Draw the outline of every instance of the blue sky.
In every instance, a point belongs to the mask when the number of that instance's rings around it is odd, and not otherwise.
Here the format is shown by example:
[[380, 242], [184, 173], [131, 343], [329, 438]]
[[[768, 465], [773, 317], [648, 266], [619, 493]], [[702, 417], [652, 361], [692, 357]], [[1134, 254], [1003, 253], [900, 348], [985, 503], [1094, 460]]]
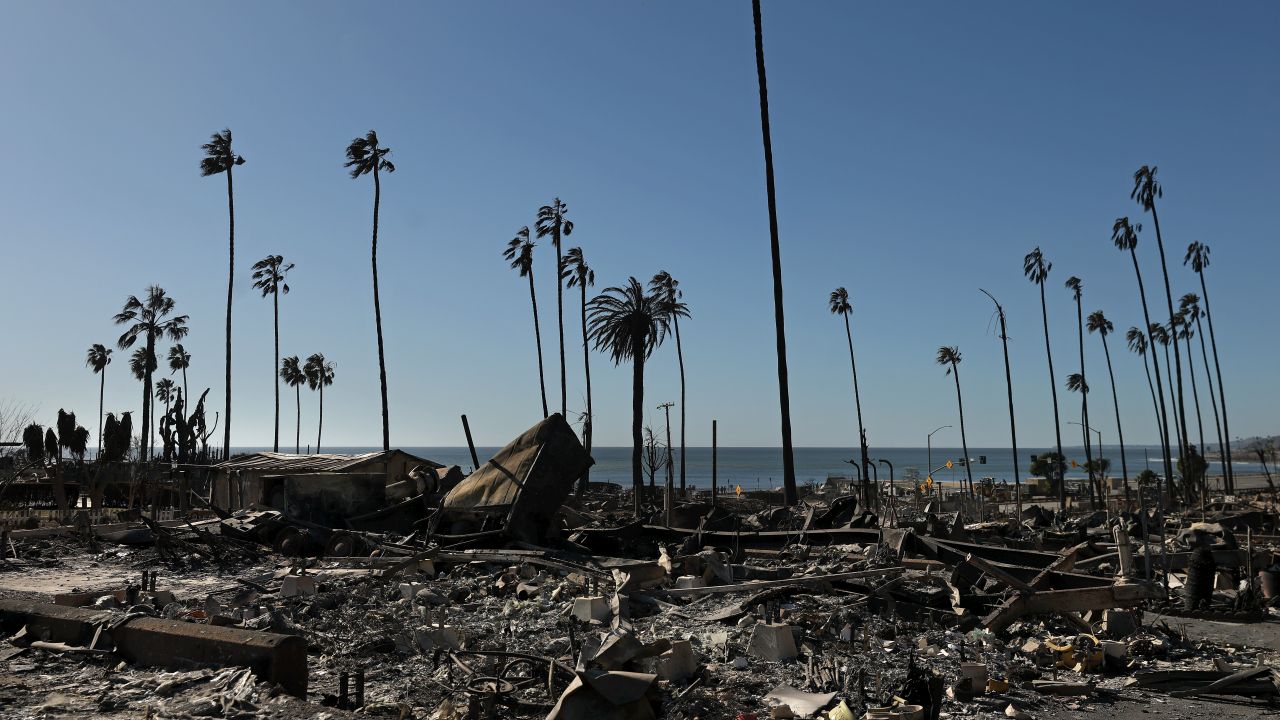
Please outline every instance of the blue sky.
[[[0, 167], [0, 303], [5, 313], [0, 398], [38, 405], [46, 423], [63, 406], [91, 419], [98, 381], [82, 363], [86, 347], [118, 337], [110, 317], [130, 294], [161, 283], [191, 317], [192, 382], [220, 409], [226, 266], [225, 182], [198, 176], [199, 147], [213, 131], [230, 126], [247, 164], [238, 170], [234, 445], [270, 444], [273, 369], [270, 304], [250, 289], [251, 262], [277, 252], [297, 264], [282, 302], [282, 352], [303, 355], [320, 350], [337, 363], [337, 383], [326, 393], [325, 444], [375, 444], [381, 436], [368, 249], [372, 183], [345, 175], [342, 152], [352, 137], [376, 127], [399, 169], [384, 182], [380, 262], [394, 445], [462, 445], [459, 413], [468, 413], [478, 444], [502, 443], [537, 419], [539, 406], [527, 285], [499, 257], [505, 242], [556, 194], [564, 199], [600, 288], [667, 269], [680, 280], [694, 317], [682, 325], [689, 384], [689, 443], [708, 444], [714, 416], [724, 445], [779, 444], [768, 231], [749, 4], [742, 2], [227, 3], [223, 4], [9, 2], [0, 7], [0, 129], [6, 160]], [[1007, 442], [1003, 368], [984, 286], [1007, 305], [1020, 441], [1030, 447], [1053, 441], [1037, 290], [1021, 276], [1022, 255], [1038, 244], [1054, 264], [1047, 294], [1059, 381], [1076, 369], [1075, 307], [1062, 281], [1074, 273], [1085, 281], [1085, 312], [1102, 307], [1118, 328], [1112, 349], [1129, 443], [1156, 441], [1142, 365], [1123, 348], [1123, 329], [1141, 322], [1131, 265], [1108, 239], [1118, 214], [1144, 222], [1139, 252], [1153, 309], [1163, 292], [1151, 223], [1128, 198], [1134, 169], [1156, 163], [1166, 191], [1160, 209], [1175, 296], [1199, 288], [1180, 256], [1192, 239], [1211, 244], [1210, 290], [1235, 436], [1276, 432], [1275, 229], [1280, 7], [1273, 3], [764, 3], [796, 444], [852, 445], [853, 410], [842, 326], [826, 309], [826, 294], [839, 284], [850, 288], [868, 434], [872, 445], [923, 445], [928, 430], [957, 420], [952, 382], [932, 360], [939, 344], [960, 346], [970, 445]], [[630, 372], [592, 354], [598, 445], [629, 442]], [[541, 243], [536, 265], [550, 382], [555, 376], [553, 250]], [[679, 399], [674, 344], [651, 361], [645, 405]], [[565, 296], [571, 409], [584, 406], [576, 293]], [[1087, 337], [1096, 427], [1115, 437], [1100, 345]], [[121, 358], [107, 370], [107, 409], [136, 408], [140, 389]], [[1076, 400], [1062, 391], [1064, 441], [1078, 439]], [[314, 434], [315, 395], [303, 393], [303, 438]], [[293, 434], [292, 396], [284, 395], [283, 437]]]

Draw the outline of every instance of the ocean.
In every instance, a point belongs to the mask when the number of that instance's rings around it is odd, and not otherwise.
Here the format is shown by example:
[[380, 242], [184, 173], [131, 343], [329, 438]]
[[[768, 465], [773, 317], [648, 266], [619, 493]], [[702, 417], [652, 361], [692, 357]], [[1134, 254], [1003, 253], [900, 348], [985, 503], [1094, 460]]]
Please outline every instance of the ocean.
[[[780, 486], [782, 481], [782, 454], [780, 448], [746, 447], [721, 447], [718, 451], [718, 482], [721, 487], [741, 485], [744, 490], [767, 489]], [[848, 448], [796, 447], [794, 451], [797, 483], [823, 483], [829, 476], [856, 477], [854, 470], [847, 461], [856, 457], [856, 450]], [[592, 480], [617, 482], [629, 486], [631, 479], [631, 447], [597, 447], [592, 454], [596, 462], [591, 471]], [[886, 460], [893, 465], [895, 479], [904, 480], [914, 470], [922, 480], [928, 474], [930, 453], [927, 448], [870, 448], [869, 458]], [[974, 480], [989, 477], [1013, 483], [1014, 475], [1012, 454], [1009, 448], [971, 448], [968, 455], [973, 459]], [[932, 454], [935, 481], [945, 485], [958, 484], [964, 478], [965, 468], [954, 461], [964, 456], [959, 448], [933, 447]], [[688, 447], [685, 460], [687, 484], [699, 488], [710, 488], [712, 469], [712, 451], [710, 447]], [[448, 465], [459, 465], [466, 473], [472, 470], [472, 461], [467, 447], [402, 447], [406, 452]], [[1146, 467], [1161, 473], [1158, 446], [1125, 446], [1131, 478]], [[1119, 446], [1104, 446], [1103, 455], [1112, 460], [1110, 474], [1118, 477], [1121, 473]], [[1023, 478], [1029, 476], [1030, 456], [1046, 449], [1037, 448], [1020, 450], [1019, 469]], [[376, 451], [374, 447], [324, 447], [326, 453], [355, 453]], [[1083, 465], [1085, 459], [1083, 448], [1063, 447], [1069, 461], [1076, 460]], [[476, 447], [481, 463], [497, 452], [498, 447]], [[889, 480], [889, 467], [880, 463], [872, 479]], [[677, 485], [679, 481], [679, 447], [673, 450]], [[1068, 479], [1087, 477], [1079, 468], [1068, 472]], [[262, 447], [234, 449], [236, 453], [270, 450]], [[1210, 463], [1210, 474], [1217, 473], [1217, 463]], [[943, 467], [948, 459], [953, 460], [953, 469]], [[978, 464], [984, 456], [987, 463]]]

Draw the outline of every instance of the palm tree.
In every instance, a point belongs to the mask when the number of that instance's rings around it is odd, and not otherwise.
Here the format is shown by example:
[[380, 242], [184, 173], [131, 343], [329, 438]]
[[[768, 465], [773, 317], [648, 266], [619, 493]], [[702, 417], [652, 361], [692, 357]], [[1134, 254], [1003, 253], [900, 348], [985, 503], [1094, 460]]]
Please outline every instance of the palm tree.
[[625, 287], [608, 287], [590, 302], [588, 333], [597, 350], [607, 352], [616, 365], [629, 360], [633, 367], [632, 437], [633, 442], [632, 467], [635, 515], [640, 516], [643, 488], [642, 451], [644, 445], [642, 432], [643, 420], [644, 366], [654, 349], [662, 343], [670, 327], [667, 303], [655, 294], [646, 294], [644, 287], [632, 276]]
[[753, 0], [753, 10], [759, 105], [760, 111], [770, 229], [777, 356], [783, 461], [784, 503], [789, 506], [798, 502], [791, 426], [783, 301], [783, 290], [773, 162], [760, 0]]
[[373, 290], [378, 353], [382, 410], [382, 430], [384, 451], [389, 451], [389, 417], [387, 383], [380, 305], [377, 256], [380, 200], [380, 172], [393, 173], [396, 167], [385, 157], [391, 153], [390, 148], [379, 147], [378, 135], [371, 129], [365, 136], [355, 138], [346, 149], [347, 161], [344, 166], [350, 169], [351, 178], [356, 179], [365, 174], [372, 174], [375, 188], [373, 210], [372, 255]]
[[[212, 135], [210, 142], [201, 146], [205, 154], [201, 161], [201, 176], [206, 177], [222, 173], [226, 174], [229, 221], [229, 262], [225, 333], [225, 409], [223, 421], [224, 427], [224, 450], [229, 456], [231, 443], [232, 371], [232, 310], [234, 279], [235, 222], [233, 182], [233, 167], [244, 164], [244, 158], [233, 151], [231, 130], [226, 129]], [[148, 419], [144, 416], [144, 425]]]
[[[130, 295], [121, 311], [114, 316], [114, 322], [119, 325], [126, 325], [126, 331], [118, 338], [118, 347], [122, 350], [130, 348], [141, 336], [145, 341], [145, 360], [143, 366], [144, 395], [142, 437], [146, 441], [149, 437], [151, 407], [152, 375], [156, 367], [155, 344], [157, 338], [166, 337], [174, 341], [180, 341], [189, 331], [187, 325], [188, 315], [171, 316], [175, 306], [174, 300], [160, 287], [153, 285], [148, 288], [144, 300]], [[148, 459], [151, 447], [149, 443], [142, 457]]]
[[[1175, 344], [1177, 339], [1185, 341], [1188, 358], [1187, 368], [1191, 386], [1199, 443], [1199, 447], [1203, 453], [1206, 448], [1204, 436], [1203, 418], [1198, 396], [1198, 390], [1194, 366], [1194, 354], [1192, 349], [1191, 340], [1195, 335], [1195, 329], [1192, 324], [1190, 316], [1193, 310], [1198, 311], [1197, 303], [1198, 298], [1194, 294], [1181, 296], [1178, 314], [1174, 316], [1174, 321], [1171, 325], [1171, 330], [1176, 330], [1175, 337]], [[1202, 474], [1202, 481], [1207, 482], [1207, 472]]]
[[316, 452], [320, 454], [323, 422], [323, 399], [324, 387], [332, 385], [335, 377], [335, 363], [327, 361], [322, 353], [315, 353], [308, 357], [304, 366], [303, 371], [310, 389], [319, 391], [319, 414], [317, 435]]
[[182, 394], [188, 404], [191, 400], [188, 388], [187, 377], [187, 370], [190, 366], [191, 356], [180, 342], [171, 346], [168, 353], [168, 365], [172, 374], [181, 371], [183, 382]]
[[[263, 297], [271, 296], [273, 301], [274, 355], [273, 364], [273, 375], [275, 375], [274, 368], [279, 365], [279, 323], [278, 302], [280, 294], [288, 294], [289, 287], [285, 279], [288, 272], [294, 267], [293, 263], [285, 264], [282, 255], [269, 255], [253, 265], [253, 287], [260, 290]], [[273, 451], [279, 452], [280, 399], [279, 394], [279, 377], [275, 383], [275, 405]]]
[[[1081, 382], [1085, 382], [1084, 325], [1082, 307], [1082, 282], [1078, 277], [1072, 276], [1065, 283], [1065, 287], [1071, 291], [1077, 307], [1079, 353], [1080, 357], [1080, 370]], [[1096, 478], [1095, 475], [1089, 434], [1091, 426], [1089, 422], [1087, 391], [1081, 393], [1082, 403], [1082, 418], [1086, 457], [1086, 464], [1092, 496], [1095, 481], [1098, 486], [1098, 496], [1105, 501], [1102, 491], [1101, 478]], [[1099, 447], [1100, 455], [1103, 450]]]
[[[1155, 340], [1148, 330], [1153, 326], [1150, 317], [1141, 270], [1136, 255], [1136, 248], [1138, 240], [1137, 232], [1141, 230], [1141, 225], [1131, 224], [1127, 216], [1116, 219], [1113, 225], [1112, 240], [1116, 248], [1129, 253], [1135, 271], [1144, 318], [1144, 326], [1148, 331], [1146, 335], [1146, 347], [1151, 348], [1150, 358], [1154, 369], [1156, 396], [1158, 400], [1160, 431], [1159, 436], [1162, 447], [1162, 455], [1168, 492], [1172, 497], [1173, 469], [1167, 409], [1161, 376], [1159, 370], [1157, 354], [1154, 350]], [[1130, 339], [1130, 348], [1134, 344]]]
[[[1166, 294], [1168, 316], [1171, 323], [1175, 313], [1173, 307], [1172, 293], [1167, 269], [1166, 256], [1163, 245], [1155, 199], [1162, 197], [1162, 187], [1156, 179], [1157, 166], [1144, 166], [1134, 173], [1134, 185], [1131, 196], [1144, 210], [1151, 213], [1156, 235]], [[1187, 455], [1187, 429], [1181, 363], [1181, 354], [1176, 341], [1173, 345], [1173, 358], [1176, 365], [1177, 385], [1176, 410], [1175, 414], [1180, 437], [1179, 456], [1182, 460], [1184, 467], [1189, 467]]]
[[1157, 424], [1162, 431], [1164, 427], [1163, 418], [1157, 400], [1158, 396], [1155, 386], [1152, 382], [1152, 373], [1151, 368], [1147, 361], [1147, 351], [1149, 346], [1148, 335], [1136, 327], [1130, 327], [1126, 333], [1127, 344], [1130, 350], [1142, 357], [1152, 401]]
[[165, 407], [165, 416], [168, 415], [171, 409], [172, 402], [180, 396], [180, 392], [173, 381], [168, 378], [162, 378], [155, 383], [155, 396], [158, 401], [164, 403]]
[[[592, 447], [593, 422], [594, 422], [589, 356], [587, 317], [587, 288], [593, 286], [595, 279], [594, 272], [585, 262], [581, 247], [573, 247], [568, 250], [563, 259], [560, 269], [560, 276], [567, 284], [568, 288], [579, 287], [581, 294], [581, 325], [583, 341], [584, 368], [586, 387], [586, 411], [583, 427], [583, 439], [586, 452], [590, 454]], [[578, 488], [579, 492], [585, 492], [589, 482], [589, 469], [580, 480]], [[545, 410], [545, 391], [544, 393], [544, 412]]]
[[[136, 379], [144, 383], [144, 392], [146, 392], [148, 375], [155, 370], [157, 365], [154, 355], [149, 355], [146, 347], [139, 345], [130, 356], [130, 371]], [[140, 450], [140, 458], [145, 459], [149, 458], [148, 438], [154, 442], [154, 412], [149, 396], [145, 396], [143, 406], [143, 414], [144, 422], [139, 444]]]
[[1022, 506], [1020, 483], [1020, 474], [1018, 460], [1018, 452], [1011, 373], [1008, 350], [1008, 342], [1005, 312], [999, 302], [988, 292], [980, 288], [980, 290], [992, 300], [996, 307], [996, 311], [1000, 324], [1000, 335], [1003, 351], [1011, 432], [1013, 467], [1015, 479], [1015, 493], [1017, 509], [1020, 517]]
[[686, 493], [685, 455], [686, 445], [686, 383], [681, 341], [678, 321], [679, 317], [690, 317], [687, 305], [681, 301], [683, 293], [679, 288], [679, 283], [665, 270], [654, 275], [650, 282], [650, 288], [667, 305], [664, 309], [671, 319], [676, 343], [680, 381], [680, 491], [682, 498]]
[[545, 390], [545, 379], [538, 310], [533, 271], [533, 250], [535, 245], [531, 240], [528, 226], [521, 228], [509, 243], [503, 253], [503, 257], [510, 262], [511, 267], [517, 270], [520, 277], [527, 277], [532, 304], [542, 408], [543, 418], [549, 416]]
[[[564, 218], [568, 207], [556, 197], [551, 205], [544, 205], [538, 210], [535, 226], [538, 239], [550, 235], [556, 254], [557, 273], [563, 264], [561, 238], [572, 234], [574, 223]], [[557, 305], [560, 361], [561, 415], [567, 415], [567, 395], [564, 338], [563, 307], [563, 287], [557, 274]]]
[[1194, 320], [1196, 327], [1196, 335], [1199, 337], [1203, 364], [1208, 385], [1208, 393], [1211, 403], [1220, 452], [1224, 470], [1224, 490], [1230, 491], [1230, 476], [1225, 470], [1228, 450], [1225, 440], [1222, 423], [1214, 388], [1214, 378], [1209, 369], [1208, 353], [1201, 318], [1205, 316], [1205, 312], [1199, 307], [1199, 296], [1193, 293], [1188, 293], [1181, 299], [1180, 304], [1187, 313], [1188, 318]]
[[[1058, 402], [1056, 391], [1056, 384], [1050, 344], [1050, 336], [1047, 318], [1047, 310], [1044, 286], [1053, 264], [1046, 262], [1041, 249], [1037, 247], [1024, 257], [1024, 274], [1030, 281], [1039, 286], [1046, 351], [1048, 362], [1053, 409], [1056, 446], [1059, 459], [1063, 457]], [[1053, 480], [1057, 484], [1060, 506], [1065, 507], [1065, 488], [1061, 464], [1058, 465], [1058, 477]]]
[[[1173, 363], [1170, 353], [1170, 342], [1176, 343], [1170, 332], [1170, 326], [1166, 326], [1159, 323], [1153, 323], [1148, 330], [1155, 344], [1162, 347], [1165, 355], [1166, 363], [1165, 369], [1166, 379], [1171, 389], [1175, 386], [1172, 376]], [[1177, 419], [1177, 411], [1176, 402], [1173, 402], [1175, 420], [1173, 424], [1174, 430], [1174, 439], [1180, 449], [1185, 448], [1186, 438], [1182, 434], [1180, 425]], [[1178, 467], [1183, 468], [1188, 467], [1184, 456], [1179, 454]], [[1174, 489], [1170, 488], [1171, 496]]]
[[1115, 331], [1113, 323], [1106, 318], [1102, 310], [1096, 310], [1089, 315], [1087, 321], [1087, 327], [1090, 333], [1098, 333], [1103, 345], [1112, 392], [1118, 433], [1122, 467], [1122, 474], [1125, 496], [1126, 508], [1130, 501], [1130, 490], [1127, 469], [1127, 462], [1124, 438], [1119, 409], [1117, 389], [1107, 340], [1107, 336]]
[[947, 367], [946, 374], [953, 376], [955, 382], [962, 440], [962, 447], [964, 454], [966, 472], [970, 498], [974, 493], [974, 486], [971, 465], [967, 448], [967, 438], [965, 428], [962, 397], [958, 372], [958, 366], [962, 359], [959, 349], [955, 346], [943, 346], [937, 350], [936, 363]]
[[296, 415], [297, 419], [295, 438], [295, 454], [300, 453], [300, 386], [307, 381], [307, 377], [301, 366], [299, 357], [295, 355], [282, 359], [279, 377], [295, 390]]
[[1082, 423], [1081, 423], [1086, 460], [1085, 466], [1088, 476], [1088, 483], [1091, 502], [1091, 507], [1096, 509], [1098, 496], [1101, 492], [1100, 482], [1095, 481], [1094, 463], [1092, 457], [1090, 432], [1091, 428], [1084, 419], [1085, 415], [1083, 409], [1087, 404], [1087, 397], [1089, 388], [1085, 381], [1084, 375], [1080, 373], [1070, 373], [1067, 378], [1065, 386], [1068, 391], [1080, 393], [1082, 398]]
[[[1204, 272], [1210, 263], [1210, 247], [1198, 241], [1190, 244], [1184, 257], [1184, 265], [1189, 264], [1199, 276], [1204, 304], [1204, 315], [1208, 322], [1210, 343], [1212, 351], [1217, 382], [1218, 401], [1221, 408], [1222, 432], [1223, 438], [1229, 441], [1230, 436], [1227, 407], [1225, 400], [1224, 384], [1220, 367], [1208, 292]], [[1224, 454], [1228, 492], [1234, 491], [1234, 472], [1229, 449]], [[1203, 333], [1201, 335], [1203, 344]]]
[[99, 428], [99, 438], [97, 455], [101, 456], [103, 440], [103, 417], [105, 382], [105, 369], [111, 362], [111, 355], [113, 351], [101, 344], [93, 344], [88, 350], [86, 358], [86, 365], [92, 368], [93, 372], [100, 375]]
[[860, 393], [856, 368], [856, 360], [851, 337], [851, 328], [849, 318], [852, 308], [846, 288], [839, 287], [830, 293], [829, 300], [829, 308], [831, 313], [841, 315], [845, 325], [851, 364], [860, 449], [861, 477], [863, 481], [863, 504], [870, 506], [872, 496], [868, 466], [869, 462], [866, 444], [864, 440], [864, 428], [860, 403]]

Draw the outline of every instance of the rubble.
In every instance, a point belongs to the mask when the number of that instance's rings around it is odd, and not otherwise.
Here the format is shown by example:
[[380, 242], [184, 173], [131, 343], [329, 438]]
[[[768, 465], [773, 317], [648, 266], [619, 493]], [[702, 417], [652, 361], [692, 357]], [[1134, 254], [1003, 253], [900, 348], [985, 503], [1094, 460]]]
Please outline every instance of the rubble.
[[[401, 520], [373, 523], [366, 512], [328, 525], [260, 504], [229, 511], [207, 502], [178, 520], [143, 519], [104, 528], [11, 530], [0, 563], [0, 677], [20, 678], [31, 691], [21, 699], [0, 693], [0, 712], [18, 717], [54, 712], [126, 716], [300, 717], [321, 712], [420, 718], [841, 718], [1035, 717], [1117, 699], [1228, 698], [1261, 705], [1278, 697], [1275, 577], [1280, 573], [1275, 511], [1266, 498], [1238, 497], [1181, 515], [1058, 511], [1031, 504], [1016, 518], [959, 499], [949, 512], [898, 498], [890, 522], [852, 497], [812, 497], [790, 510], [747, 496], [677, 504], [667, 527], [656, 496], [641, 519], [630, 516], [631, 500], [611, 492], [571, 493], [590, 459], [559, 415], [532, 427], [475, 473], [446, 488], [420, 471], [386, 500]], [[417, 488], [417, 519], [404, 523], [403, 495]], [[1217, 637], [1224, 620], [1249, 629], [1231, 641]], [[333, 484], [329, 477], [301, 494], [331, 509], [319, 488]]]

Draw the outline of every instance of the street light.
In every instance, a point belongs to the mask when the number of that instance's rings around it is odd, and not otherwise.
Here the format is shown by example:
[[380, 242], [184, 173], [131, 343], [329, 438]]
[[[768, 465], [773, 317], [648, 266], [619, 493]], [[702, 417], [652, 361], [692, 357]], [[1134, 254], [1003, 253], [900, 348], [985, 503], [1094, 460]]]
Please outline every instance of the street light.
[[931, 457], [931, 439], [933, 434], [943, 429], [951, 428], [954, 426], [948, 425], [944, 425], [928, 433], [927, 439], [928, 465], [930, 475], [933, 467]]

